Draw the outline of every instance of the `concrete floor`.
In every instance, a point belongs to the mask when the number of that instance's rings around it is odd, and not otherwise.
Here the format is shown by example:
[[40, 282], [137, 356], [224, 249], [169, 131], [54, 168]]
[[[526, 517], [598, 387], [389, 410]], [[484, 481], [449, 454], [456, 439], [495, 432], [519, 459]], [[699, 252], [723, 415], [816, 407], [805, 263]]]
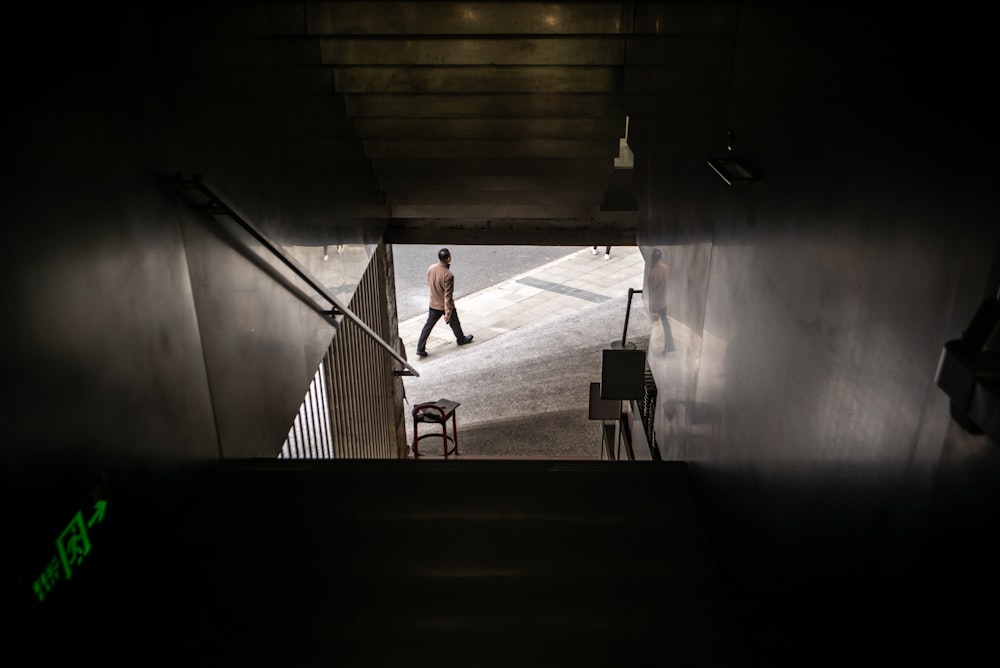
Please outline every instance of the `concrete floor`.
[[[466, 333], [476, 337], [471, 345], [457, 347], [449, 326], [439, 320], [427, 343], [428, 357], [416, 357], [416, 342], [426, 316], [421, 315], [399, 323], [409, 360], [421, 374], [403, 379], [408, 399], [407, 431], [411, 446], [413, 432], [408, 410], [413, 404], [445, 398], [462, 403], [456, 411], [460, 456], [550, 457], [601, 458], [601, 422], [588, 419], [590, 383], [601, 381], [603, 351], [622, 338], [629, 289], [642, 290], [645, 262], [638, 248], [615, 247], [609, 260], [605, 260], [602, 247], [595, 256], [588, 247], [456, 301], [456, 306]], [[658, 324], [653, 324], [639, 293], [632, 296], [626, 340], [644, 351], [652, 334], [655, 346], [662, 334]], [[438, 454], [442, 449], [436, 439], [423, 439], [420, 444], [421, 454]], [[433, 429], [428, 425], [420, 425], [421, 435]]]

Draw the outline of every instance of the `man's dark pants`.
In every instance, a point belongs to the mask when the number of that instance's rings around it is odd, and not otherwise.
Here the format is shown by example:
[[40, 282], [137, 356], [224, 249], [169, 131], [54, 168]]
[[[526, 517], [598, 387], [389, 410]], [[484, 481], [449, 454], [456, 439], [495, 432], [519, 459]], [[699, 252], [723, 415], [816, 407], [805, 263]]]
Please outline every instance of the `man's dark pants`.
[[[425, 352], [425, 348], [426, 342], [433, 328], [441, 317], [445, 316], [445, 311], [432, 308], [428, 308], [428, 317], [418, 339], [417, 348], [418, 353]], [[460, 341], [464, 339], [464, 333], [456, 310], [453, 310], [451, 317], [448, 323], [456, 337], [456, 341]]]

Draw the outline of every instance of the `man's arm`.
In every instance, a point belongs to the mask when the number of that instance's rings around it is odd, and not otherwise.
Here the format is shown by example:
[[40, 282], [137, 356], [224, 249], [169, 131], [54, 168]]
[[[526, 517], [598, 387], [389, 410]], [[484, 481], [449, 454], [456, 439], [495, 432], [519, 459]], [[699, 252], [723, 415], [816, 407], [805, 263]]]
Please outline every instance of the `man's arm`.
[[445, 323], [449, 323], [452, 312], [455, 308], [453, 296], [454, 288], [454, 275], [449, 271], [445, 276], [443, 280], [445, 312], [444, 319]]

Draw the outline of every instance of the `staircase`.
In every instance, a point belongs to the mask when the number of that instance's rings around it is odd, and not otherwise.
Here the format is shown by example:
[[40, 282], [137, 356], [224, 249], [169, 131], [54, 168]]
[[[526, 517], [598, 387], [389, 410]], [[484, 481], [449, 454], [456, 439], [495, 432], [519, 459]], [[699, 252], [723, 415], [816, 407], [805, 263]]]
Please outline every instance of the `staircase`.
[[[686, 466], [680, 462], [615, 462], [540, 460], [271, 461], [226, 463], [177, 486], [178, 498], [163, 504], [179, 520], [119, 520], [120, 529], [133, 522], [140, 535], [118, 545], [121, 568], [107, 569], [105, 580], [96, 586], [105, 608], [97, 618], [86, 607], [94, 595], [77, 595], [81, 609], [69, 617], [79, 637], [104, 646], [106, 661], [122, 665], [303, 666], [324, 665], [393, 666], [632, 666], [651, 661], [681, 665], [746, 666], [692, 498]], [[144, 556], [143, 546], [163, 548], [157, 569], [145, 573], [124, 565]]]

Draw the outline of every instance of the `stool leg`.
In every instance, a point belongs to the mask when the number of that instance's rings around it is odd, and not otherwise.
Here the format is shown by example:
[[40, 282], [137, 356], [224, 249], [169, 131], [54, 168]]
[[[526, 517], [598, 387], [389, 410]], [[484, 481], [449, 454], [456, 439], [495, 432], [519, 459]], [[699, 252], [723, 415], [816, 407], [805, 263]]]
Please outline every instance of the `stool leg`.
[[454, 454], [457, 456], [459, 453], [458, 449], [457, 430], [456, 415], [454, 412], [452, 415], [452, 429], [454, 445]]
[[419, 456], [418, 449], [418, 435], [417, 422], [414, 418], [413, 429], [413, 444], [412, 446], [414, 458], [416, 458]]

